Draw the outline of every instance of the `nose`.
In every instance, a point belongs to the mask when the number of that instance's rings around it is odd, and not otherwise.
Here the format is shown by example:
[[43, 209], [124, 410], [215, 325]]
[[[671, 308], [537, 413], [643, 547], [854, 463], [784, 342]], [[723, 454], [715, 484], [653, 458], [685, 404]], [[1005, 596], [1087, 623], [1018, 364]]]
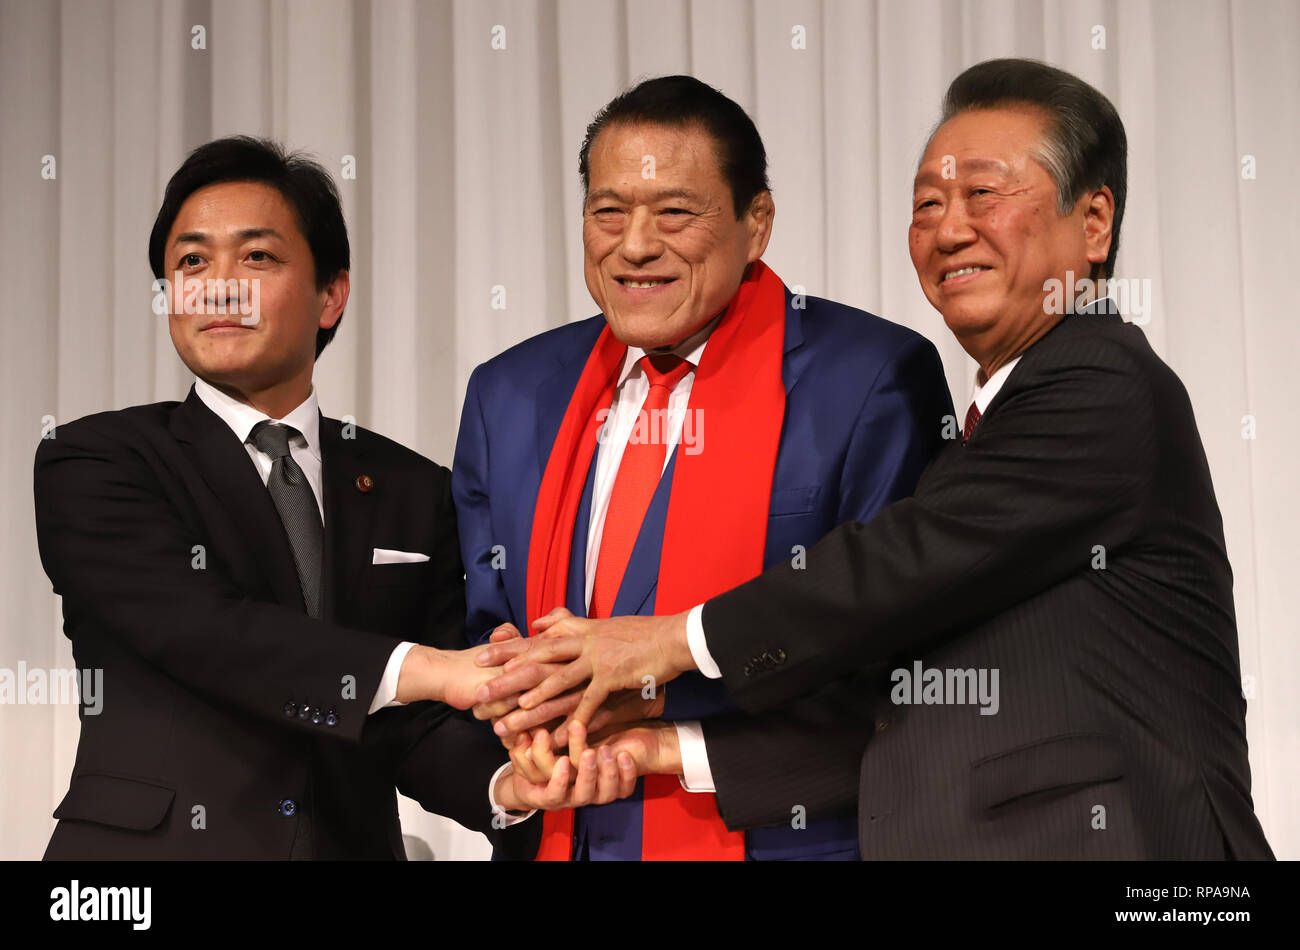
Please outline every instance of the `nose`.
[[215, 255], [204, 275], [204, 297], [209, 313], [230, 313], [239, 303], [240, 297], [238, 280], [235, 275], [236, 267], [234, 262], [221, 255]]
[[963, 200], [954, 200], [946, 204], [940, 221], [936, 230], [936, 242], [939, 249], [944, 252], [949, 253], [973, 242], [976, 238]]
[[622, 239], [621, 250], [623, 257], [633, 264], [641, 264], [654, 259], [663, 253], [663, 244], [659, 236], [652, 211], [645, 207], [636, 207], [631, 211]]

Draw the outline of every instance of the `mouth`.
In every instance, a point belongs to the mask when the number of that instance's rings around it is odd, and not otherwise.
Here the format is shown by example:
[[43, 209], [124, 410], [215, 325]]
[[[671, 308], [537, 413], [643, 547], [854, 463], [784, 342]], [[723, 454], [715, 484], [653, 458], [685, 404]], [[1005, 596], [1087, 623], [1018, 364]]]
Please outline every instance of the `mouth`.
[[971, 265], [956, 269], [945, 271], [940, 281], [941, 286], [950, 287], [965, 283], [976, 278], [980, 273], [993, 269], [984, 265]]
[[617, 282], [625, 288], [640, 290], [651, 290], [666, 286], [676, 281], [676, 278], [647, 277], [616, 277]]
[[230, 322], [215, 322], [202, 327], [199, 331], [204, 333], [237, 330], [251, 330], [255, 328], [251, 325], [238, 322]]

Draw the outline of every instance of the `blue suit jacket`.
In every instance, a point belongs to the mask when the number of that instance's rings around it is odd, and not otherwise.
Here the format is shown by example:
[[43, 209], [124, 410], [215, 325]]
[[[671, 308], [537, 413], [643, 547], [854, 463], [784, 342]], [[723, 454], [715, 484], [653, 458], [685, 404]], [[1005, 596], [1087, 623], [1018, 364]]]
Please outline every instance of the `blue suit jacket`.
[[[782, 378], [786, 391], [786, 409], [769, 511], [764, 568], [798, 556], [839, 523], [869, 520], [881, 507], [910, 494], [924, 467], [940, 447], [944, 420], [953, 410], [937, 352], [921, 335], [868, 313], [814, 297], [793, 298], [787, 290]], [[526, 630], [525, 590], [532, 519], [543, 471], [579, 376], [606, 321], [600, 316], [545, 332], [508, 350], [477, 368], [468, 385], [453, 469], [453, 488], [466, 580], [470, 642], [482, 642], [496, 625], [508, 621]], [[820, 768], [856, 768], [872, 728], [871, 716], [842, 716], [831, 726], [811, 723], [787, 761], [752, 761], [739, 769], [717, 768], [708, 724], [729, 720], [725, 741], [733, 746], [717, 759], [729, 763], [767, 728], [760, 717], [752, 717], [752, 734], [734, 724], [742, 716], [716, 681], [692, 673], [668, 684], [664, 719], [703, 719], [720, 811], [728, 820], [728, 803], [740, 804], [762, 784], [763, 768], [786, 772], [806, 766], [813, 787]], [[814, 786], [803, 805], [807, 827], [778, 826], [747, 831], [747, 855], [756, 859], [857, 857], [855, 802], [819, 803]], [[614, 614], [652, 614], [673, 459], [648, 512], [616, 600]], [[637, 856], [640, 851], [640, 803], [634, 799], [580, 810], [578, 834], [591, 833], [591, 856]], [[584, 616], [585, 550], [594, 464], [575, 524], [567, 607]], [[829, 755], [829, 746], [848, 749], [846, 755]]]

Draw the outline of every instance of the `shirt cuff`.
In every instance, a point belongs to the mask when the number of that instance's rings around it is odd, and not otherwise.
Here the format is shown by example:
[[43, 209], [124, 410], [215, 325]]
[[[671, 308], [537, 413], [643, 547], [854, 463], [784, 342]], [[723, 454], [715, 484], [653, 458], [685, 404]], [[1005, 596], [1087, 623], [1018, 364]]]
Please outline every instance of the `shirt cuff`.
[[683, 788], [689, 792], [716, 792], [707, 755], [707, 750], [702, 727], [699, 721], [689, 720], [675, 723], [683, 772], [679, 779]]
[[536, 813], [536, 808], [525, 813], [507, 811], [499, 805], [495, 798], [494, 790], [497, 783], [505, 769], [511, 764], [507, 762], [500, 767], [493, 775], [489, 784], [488, 794], [491, 813], [495, 819], [499, 814], [502, 819], [501, 828], [507, 828], [526, 820]]
[[722, 675], [721, 671], [708, 650], [702, 620], [703, 603], [689, 610], [687, 618], [687, 642], [693, 659], [699, 671], [706, 677], [712, 679], [720, 679]]
[[374, 713], [383, 708], [407, 705], [396, 699], [397, 687], [403, 662], [414, 643], [403, 641], [395, 648], [388, 661], [369, 709], [369, 713]]

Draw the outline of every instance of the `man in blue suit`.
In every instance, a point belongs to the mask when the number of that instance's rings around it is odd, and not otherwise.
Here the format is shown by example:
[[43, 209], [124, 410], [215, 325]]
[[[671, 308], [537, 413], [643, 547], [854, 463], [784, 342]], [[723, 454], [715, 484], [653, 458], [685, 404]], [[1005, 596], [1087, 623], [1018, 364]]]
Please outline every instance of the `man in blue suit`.
[[[469, 381], [454, 464], [453, 491], [467, 576], [468, 636], [480, 643], [502, 622], [521, 628], [557, 607], [583, 617], [662, 613], [706, 589], [786, 561], [798, 567], [805, 551], [839, 523], [867, 520], [889, 503], [908, 494], [955, 421], [938, 354], [922, 336], [875, 316], [825, 300], [791, 294], [762, 261], [774, 215], [762, 142], [743, 108], [690, 76], [651, 79], [612, 100], [590, 124], [581, 154], [587, 284], [602, 314], [534, 337], [478, 367]], [[538, 856], [562, 860], [663, 858], [856, 859], [855, 800], [836, 797], [842, 771], [856, 772], [873, 720], [865, 713], [864, 675], [762, 716], [743, 714], [703, 676], [679, 678], [667, 689], [632, 691], [591, 727], [602, 757], [627, 750], [642, 780], [628, 799], [548, 817]], [[512, 702], [482, 703], [475, 714], [493, 718], [518, 767], [545, 770], [547, 763], [527, 762], [528, 730], [557, 722], [576, 704], [576, 695], [507, 714]], [[793, 771], [805, 780], [788, 825], [751, 828], [766, 777]]]

